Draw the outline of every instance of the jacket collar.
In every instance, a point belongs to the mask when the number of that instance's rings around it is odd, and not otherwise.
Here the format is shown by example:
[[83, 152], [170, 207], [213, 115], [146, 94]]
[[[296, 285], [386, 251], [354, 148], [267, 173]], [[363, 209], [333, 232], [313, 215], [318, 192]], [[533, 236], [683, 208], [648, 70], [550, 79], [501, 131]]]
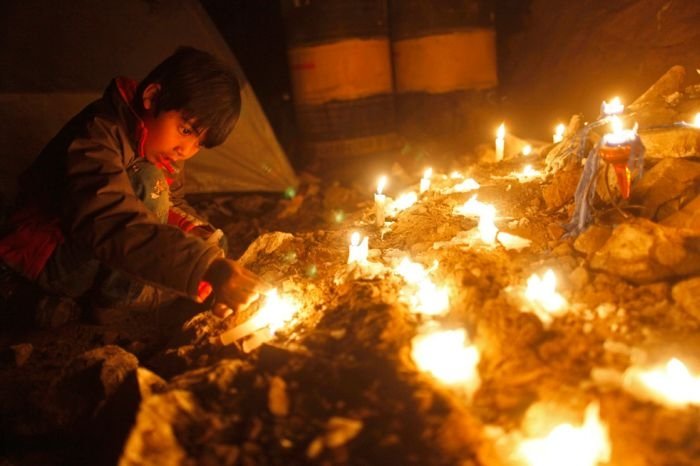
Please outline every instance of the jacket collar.
[[145, 144], [148, 134], [147, 128], [133, 106], [133, 102], [137, 86], [137, 81], [123, 77], [117, 77], [109, 85], [105, 93], [105, 98], [109, 99], [113, 104], [116, 110], [118, 117], [125, 123], [134, 150], [139, 156], [143, 157]]

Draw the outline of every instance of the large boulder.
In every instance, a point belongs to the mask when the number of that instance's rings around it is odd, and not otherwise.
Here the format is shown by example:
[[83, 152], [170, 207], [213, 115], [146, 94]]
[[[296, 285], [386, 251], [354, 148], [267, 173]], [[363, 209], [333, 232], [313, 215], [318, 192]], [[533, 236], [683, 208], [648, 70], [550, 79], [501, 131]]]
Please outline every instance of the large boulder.
[[664, 127], [640, 131], [639, 135], [646, 149], [646, 156], [653, 159], [666, 158], [680, 158], [696, 156], [700, 155], [700, 133], [697, 129], [677, 127]]
[[700, 194], [684, 206], [678, 211], [662, 220], [662, 224], [678, 228], [688, 229], [700, 233]]
[[610, 237], [600, 249], [593, 254], [590, 264], [592, 268], [615, 275], [636, 283], [648, 283], [700, 273], [700, 237], [689, 235], [681, 230], [661, 226], [649, 221], [640, 219], [629, 223], [622, 224], [615, 228]]
[[680, 198], [690, 191], [697, 189], [700, 182], [700, 163], [688, 160], [667, 158], [662, 160], [645, 173], [642, 179], [633, 187], [632, 202], [643, 206], [642, 215], [648, 218], [655, 218], [659, 215], [663, 216], [663, 212], [660, 212], [660, 208], [672, 200]]

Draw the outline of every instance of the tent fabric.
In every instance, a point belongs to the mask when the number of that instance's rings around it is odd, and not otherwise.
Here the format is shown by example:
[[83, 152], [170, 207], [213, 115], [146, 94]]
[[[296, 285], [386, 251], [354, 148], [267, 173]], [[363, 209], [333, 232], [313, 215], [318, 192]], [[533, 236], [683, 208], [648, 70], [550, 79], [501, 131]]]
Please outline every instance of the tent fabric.
[[282, 191], [297, 185], [297, 179], [235, 57], [200, 4], [195, 0], [76, 0], [68, 2], [47, 2], [43, 0], [7, 0], [0, 16], [0, 61], [3, 71], [0, 75], [0, 148], [0, 189], [6, 194], [13, 192], [15, 177], [29, 165], [41, 149], [69, 118], [100, 95], [113, 77], [124, 75], [139, 80], [180, 45], [188, 45], [208, 51], [228, 63], [235, 69], [242, 86], [242, 108], [238, 123], [226, 142], [215, 149], [204, 149], [187, 164], [187, 192]]

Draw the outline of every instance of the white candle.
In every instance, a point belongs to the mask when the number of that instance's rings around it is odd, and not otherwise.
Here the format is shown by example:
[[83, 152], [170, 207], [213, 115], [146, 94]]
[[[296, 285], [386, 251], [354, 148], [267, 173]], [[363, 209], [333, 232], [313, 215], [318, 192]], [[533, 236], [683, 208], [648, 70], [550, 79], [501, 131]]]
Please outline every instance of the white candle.
[[495, 208], [491, 205], [486, 205], [479, 216], [479, 222], [477, 227], [481, 238], [486, 244], [494, 244], [497, 236], [498, 230], [494, 222], [496, 213]]
[[425, 192], [430, 188], [432, 172], [432, 168], [427, 168], [429, 169], [426, 169], [420, 181], [420, 193], [424, 193]]
[[368, 252], [368, 239], [366, 236], [362, 240], [358, 232], [354, 232], [351, 236], [351, 241], [349, 247], [348, 261], [346, 262], [349, 264], [357, 264], [361, 265], [366, 264], [367, 260]]
[[603, 144], [607, 146], [617, 146], [629, 143], [635, 139], [637, 135], [638, 126], [636, 122], [632, 129], [624, 129], [622, 120], [618, 116], [613, 116], [609, 119], [613, 132], [607, 133], [603, 136]]
[[555, 132], [552, 139], [554, 143], [558, 143], [562, 141], [566, 130], [566, 126], [562, 123], [561, 123], [556, 126], [555, 131]]
[[387, 180], [387, 176], [383, 176], [379, 179], [377, 187], [377, 191], [374, 196], [375, 205], [376, 225], [379, 227], [383, 226], [385, 221], [385, 215], [386, 195], [383, 194], [383, 190], [386, 184]]
[[607, 101], [603, 101], [601, 107], [601, 113], [607, 116], [618, 115], [623, 113], [625, 107], [622, 103], [620, 98], [616, 96], [608, 103]]
[[497, 131], [497, 136], [495, 141], [496, 157], [496, 161], [498, 162], [502, 161], [504, 156], [505, 136], [506, 128], [503, 122], [499, 127]]
[[249, 319], [245, 322], [221, 334], [220, 337], [222, 344], [227, 345], [247, 336], [263, 328], [268, 328], [272, 334], [286, 322], [292, 318], [299, 306], [298, 303], [291, 299], [280, 297], [276, 289], [268, 291], [265, 295], [265, 301], [258, 311]]

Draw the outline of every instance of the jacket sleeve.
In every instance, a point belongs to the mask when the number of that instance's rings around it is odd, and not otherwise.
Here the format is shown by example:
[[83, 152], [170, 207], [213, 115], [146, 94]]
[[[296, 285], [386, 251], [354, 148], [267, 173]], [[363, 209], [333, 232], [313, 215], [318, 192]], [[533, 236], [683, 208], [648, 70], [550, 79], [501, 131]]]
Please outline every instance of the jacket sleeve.
[[140, 280], [181, 293], [196, 299], [199, 293], [200, 282], [209, 265], [221, 253], [217, 248], [170, 225], [159, 223], [157, 219], [134, 194], [126, 169], [126, 159], [131, 149], [128, 141], [118, 126], [109, 120], [95, 118], [87, 127], [85, 133], [73, 140], [68, 149], [66, 163], [66, 202], [63, 208], [69, 234], [89, 246], [97, 259]]

